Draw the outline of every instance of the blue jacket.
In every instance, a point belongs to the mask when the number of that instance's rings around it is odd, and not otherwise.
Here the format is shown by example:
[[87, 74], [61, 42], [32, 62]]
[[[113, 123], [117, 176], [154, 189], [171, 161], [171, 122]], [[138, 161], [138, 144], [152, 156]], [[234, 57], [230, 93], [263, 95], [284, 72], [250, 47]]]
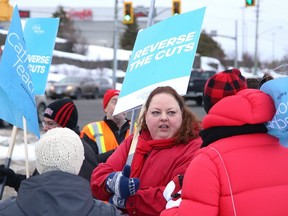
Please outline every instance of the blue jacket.
[[103, 215], [108, 216], [121, 215], [121, 212], [115, 208], [112, 204], [102, 202], [102, 201], [93, 199], [90, 189], [89, 181], [79, 176], [60, 171], [53, 171], [39, 175], [33, 176], [21, 182], [21, 185], [16, 198], [7, 200], [0, 202], [0, 216], [27, 216], [25, 215], [33, 216], [41, 215], [50, 216], [61, 216], [65, 215], [74, 216], [82, 216]]

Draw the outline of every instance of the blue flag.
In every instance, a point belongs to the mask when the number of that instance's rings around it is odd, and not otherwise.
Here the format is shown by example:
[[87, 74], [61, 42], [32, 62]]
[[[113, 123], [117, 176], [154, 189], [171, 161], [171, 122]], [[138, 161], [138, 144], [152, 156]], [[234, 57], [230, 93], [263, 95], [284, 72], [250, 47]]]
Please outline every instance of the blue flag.
[[[264, 83], [261, 87], [260, 90], [270, 95], [274, 101], [275, 106], [276, 108], [276, 112], [272, 120], [266, 123], [266, 126], [268, 130], [268, 133], [279, 138], [281, 144], [285, 146], [286, 147], [288, 147], [288, 84], [287, 86], [288, 81], [288, 77], [285, 77], [281, 78], [277, 78]], [[263, 109], [265, 109], [264, 106]]]
[[26, 120], [27, 130], [34, 134], [39, 138], [40, 136], [36, 105], [34, 93], [34, 87], [29, 69], [28, 68], [28, 56], [27, 52], [22, 28], [18, 8], [19, 7], [15, 6], [10, 27], [6, 39], [2, 57], [0, 64], [0, 102], [1, 106], [0, 111], [0, 118], [23, 130], [23, 116]]
[[54, 48], [56, 36], [57, 34], [59, 22], [59, 18], [31, 18], [27, 19], [24, 30], [24, 36], [26, 44], [28, 55], [29, 67], [34, 85], [34, 95], [43, 95], [45, 92], [45, 88], [50, 67], [52, 60], [52, 56]]

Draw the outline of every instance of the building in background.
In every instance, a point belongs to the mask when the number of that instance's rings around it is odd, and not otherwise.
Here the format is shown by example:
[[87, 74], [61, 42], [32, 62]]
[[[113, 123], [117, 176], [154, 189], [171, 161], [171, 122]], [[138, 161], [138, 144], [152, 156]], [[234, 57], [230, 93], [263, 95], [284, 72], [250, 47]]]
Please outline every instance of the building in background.
[[[109, 47], [113, 47], [114, 22], [115, 12], [114, 7], [90, 8], [72, 8], [64, 7], [64, 9], [73, 21], [76, 30], [86, 44], [102, 46]], [[21, 16], [23, 20], [30, 17], [32, 18], [41, 17], [52, 17], [52, 15], [57, 9], [57, 7], [45, 7], [41, 8], [37, 7], [32, 8], [19, 7], [19, 11]], [[148, 16], [149, 12], [149, 8], [141, 6], [136, 6], [134, 9], [134, 14], [137, 18], [137, 22], [140, 29], [147, 27]], [[171, 8], [157, 8], [154, 12], [154, 23], [158, 22], [171, 16]], [[123, 23], [123, 8], [119, 8], [118, 13], [118, 41], [120, 41], [120, 37], [124, 32], [126, 27]], [[0, 29], [8, 30], [10, 22], [0, 22]]]

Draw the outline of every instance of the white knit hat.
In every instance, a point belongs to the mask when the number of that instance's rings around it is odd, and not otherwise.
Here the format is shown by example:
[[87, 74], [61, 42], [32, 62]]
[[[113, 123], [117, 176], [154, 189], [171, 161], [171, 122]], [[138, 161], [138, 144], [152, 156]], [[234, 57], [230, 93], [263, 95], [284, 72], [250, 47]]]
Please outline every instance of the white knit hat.
[[81, 140], [79, 136], [75, 132], [68, 128], [57, 127], [49, 130], [42, 136], [35, 146], [35, 150], [36, 164], [37, 169], [40, 174], [50, 171], [54, 171], [59, 170], [70, 173], [78, 175], [84, 159], [84, 148]]

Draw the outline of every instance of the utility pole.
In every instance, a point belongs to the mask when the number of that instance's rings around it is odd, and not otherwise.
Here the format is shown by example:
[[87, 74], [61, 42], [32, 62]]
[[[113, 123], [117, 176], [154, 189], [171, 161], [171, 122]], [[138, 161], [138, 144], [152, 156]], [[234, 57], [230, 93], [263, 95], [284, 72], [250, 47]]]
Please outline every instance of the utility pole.
[[154, 16], [155, 6], [155, 0], [151, 0], [150, 5], [148, 17], [147, 24], [147, 28], [151, 26], [152, 25], [154, 20], [153, 21]]
[[238, 32], [238, 23], [236, 19], [235, 22], [235, 52], [234, 63], [234, 67], [237, 68], [238, 68], [238, 39], [237, 41], [238, 36], [237, 38]]
[[256, 7], [256, 25], [255, 40], [255, 47], [254, 62], [254, 75], [258, 74], [257, 73], [258, 67], [258, 35], [259, 37], [258, 32], [258, 28], [259, 18], [259, 14], [260, 0], [259, 0]]
[[231, 39], [235, 41], [235, 50], [234, 63], [234, 67], [237, 68], [238, 68], [238, 36], [237, 38], [238, 32], [238, 23], [236, 19], [235, 22], [235, 36], [233, 37], [234, 36], [220, 35], [215, 31], [212, 31], [210, 35], [210, 37], [220, 37], [227, 38]]
[[114, 18], [114, 30], [113, 41], [114, 45], [113, 60], [113, 77], [112, 75], [113, 83], [113, 87], [115, 90], [116, 86], [116, 74], [118, 67], [117, 53], [118, 47], [118, 0], [115, 0]]
[[246, 45], [245, 32], [245, 24], [246, 26], [245, 21], [245, 7], [242, 7], [242, 58], [244, 55], [245, 52], [246, 54], [246, 50], [245, 43]]

